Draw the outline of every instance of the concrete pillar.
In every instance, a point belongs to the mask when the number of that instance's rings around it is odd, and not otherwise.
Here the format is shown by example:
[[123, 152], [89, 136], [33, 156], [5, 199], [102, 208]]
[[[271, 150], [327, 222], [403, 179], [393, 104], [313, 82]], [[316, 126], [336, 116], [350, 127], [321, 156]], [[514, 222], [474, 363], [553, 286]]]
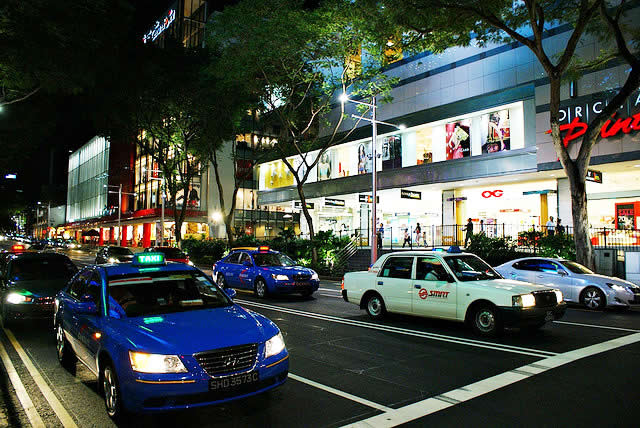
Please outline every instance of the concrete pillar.
[[99, 246], [103, 246], [104, 244], [104, 228], [100, 228], [99, 231], [99, 237], [98, 244]]
[[121, 237], [120, 246], [126, 247], [127, 245], [128, 236], [127, 235], [128, 231], [128, 227], [126, 226], [122, 226], [121, 231]]
[[545, 225], [548, 220], [549, 216], [548, 209], [548, 198], [547, 194], [540, 194], [540, 225]]

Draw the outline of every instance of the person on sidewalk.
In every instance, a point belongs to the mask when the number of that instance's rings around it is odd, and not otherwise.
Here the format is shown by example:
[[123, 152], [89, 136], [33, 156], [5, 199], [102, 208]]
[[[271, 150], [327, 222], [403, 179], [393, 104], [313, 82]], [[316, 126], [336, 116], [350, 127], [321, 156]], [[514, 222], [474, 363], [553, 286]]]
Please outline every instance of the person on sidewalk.
[[546, 226], [548, 236], [553, 236], [555, 233], [555, 225], [553, 216], [549, 216], [549, 221], [547, 221]]
[[404, 248], [406, 244], [410, 244], [408, 245], [411, 246], [411, 235], [408, 228], [405, 228], [404, 231], [404, 239], [402, 247]]
[[557, 220], [556, 230], [559, 235], [561, 235], [564, 233], [565, 229], [564, 225], [561, 224], [561, 220], [559, 217]]
[[415, 230], [416, 240], [416, 245], [419, 246], [422, 235], [421, 235], [422, 233], [420, 223], [417, 223]]
[[469, 246], [468, 245], [468, 242], [470, 242], [473, 235], [473, 230], [474, 226], [471, 218], [468, 218], [468, 222], [463, 230], [467, 231], [466, 232], [465, 241], [465, 247]]

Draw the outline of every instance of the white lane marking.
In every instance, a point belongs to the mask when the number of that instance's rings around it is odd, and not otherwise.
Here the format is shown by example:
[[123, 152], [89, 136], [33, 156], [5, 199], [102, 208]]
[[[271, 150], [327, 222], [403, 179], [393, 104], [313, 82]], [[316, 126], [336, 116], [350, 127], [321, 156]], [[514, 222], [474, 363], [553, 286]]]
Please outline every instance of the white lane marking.
[[504, 387], [560, 366], [568, 364], [580, 359], [591, 356], [635, 343], [640, 342], [640, 332], [598, 344], [546, 358], [542, 360], [474, 383], [445, 393], [438, 396], [429, 398], [346, 426], [349, 427], [360, 428], [383, 427], [394, 427], [429, 415]]
[[407, 335], [477, 347], [506, 352], [510, 352], [544, 358], [550, 356], [556, 355], [558, 353], [547, 351], [494, 343], [476, 340], [419, 331], [390, 326], [385, 326], [372, 323], [319, 314], [291, 309], [283, 307], [270, 305], [249, 301], [236, 300], [236, 302], [244, 305], [257, 307], [291, 314], [306, 317], [355, 326]]
[[555, 323], [562, 324], [579, 326], [605, 329], [609, 329], [613, 330], [630, 332], [635, 333], [640, 332], [640, 330], [623, 328], [617, 327], [608, 326], [578, 323], [563, 321], [552, 321]]
[[339, 289], [332, 289], [322, 288], [318, 288], [319, 291], [326, 291], [335, 292], [340, 294], [341, 292], [341, 290]]
[[0, 341], [0, 357], [4, 365], [7, 374], [13, 386], [19, 400], [32, 427], [37, 428], [45, 428], [45, 424], [43, 422], [25, 388], [3, 344]]
[[321, 293], [317, 293], [320, 295], [333, 298], [341, 298], [341, 296], [328, 294]]
[[30, 359], [11, 331], [5, 329], [4, 331], [26, 367], [34, 381], [60, 421], [65, 428], [78, 428], [71, 416], [59, 400]]
[[393, 409], [357, 396], [348, 393], [316, 382], [291, 373], [289, 373], [288, 377], [295, 380], [339, 396], [364, 405], [384, 412], [388, 412], [393, 411]]

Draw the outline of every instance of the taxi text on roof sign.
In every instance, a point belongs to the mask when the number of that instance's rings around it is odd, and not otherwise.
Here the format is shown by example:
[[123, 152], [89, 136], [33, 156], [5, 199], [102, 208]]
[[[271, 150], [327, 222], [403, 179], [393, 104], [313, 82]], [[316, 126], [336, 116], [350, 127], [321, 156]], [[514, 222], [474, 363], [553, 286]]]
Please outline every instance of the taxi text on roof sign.
[[146, 253], [144, 254], [136, 254], [135, 258], [133, 263], [137, 265], [156, 265], [165, 263], [164, 254], [160, 253]]

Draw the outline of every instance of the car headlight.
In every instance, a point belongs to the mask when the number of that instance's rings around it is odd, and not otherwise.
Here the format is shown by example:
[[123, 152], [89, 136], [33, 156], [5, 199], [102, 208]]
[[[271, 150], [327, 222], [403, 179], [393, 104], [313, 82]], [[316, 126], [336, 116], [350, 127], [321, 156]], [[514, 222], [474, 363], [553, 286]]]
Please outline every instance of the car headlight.
[[111, 257], [108, 260], [109, 263], [117, 263], [119, 262], [118, 259]]
[[625, 287], [617, 284], [611, 283], [607, 283], [605, 284], [614, 290], [617, 291], [624, 291], [625, 289]]
[[289, 277], [287, 275], [277, 274], [271, 274], [272, 278], [278, 281], [285, 281], [289, 280]]
[[314, 272], [311, 277], [311, 280], [319, 280], [319, 277], [317, 273], [315, 272]]
[[272, 356], [277, 355], [282, 352], [285, 348], [285, 344], [281, 332], [277, 334], [270, 339], [265, 342], [265, 359]]
[[32, 297], [13, 292], [8, 294], [6, 298], [6, 302], [12, 304], [18, 304], [27, 303], [32, 301]]
[[557, 303], [561, 303], [563, 300], [563, 295], [561, 291], [559, 290], [554, 290], [554, 291], [556, 295]]
[[129, 352], [130, 361], [133, 371], [144, 373], [185, 373], [187, 370], [181, 360], [177, 355], [170, 355], [152, 354], [140, 352], [130, 351]]
[[535, 306], [535, 297], [531, 294], [526, 294], [522, 295], [514, 296], [512, 298], [512, 305], [516, 307], [519, 307], [526, 308]]

